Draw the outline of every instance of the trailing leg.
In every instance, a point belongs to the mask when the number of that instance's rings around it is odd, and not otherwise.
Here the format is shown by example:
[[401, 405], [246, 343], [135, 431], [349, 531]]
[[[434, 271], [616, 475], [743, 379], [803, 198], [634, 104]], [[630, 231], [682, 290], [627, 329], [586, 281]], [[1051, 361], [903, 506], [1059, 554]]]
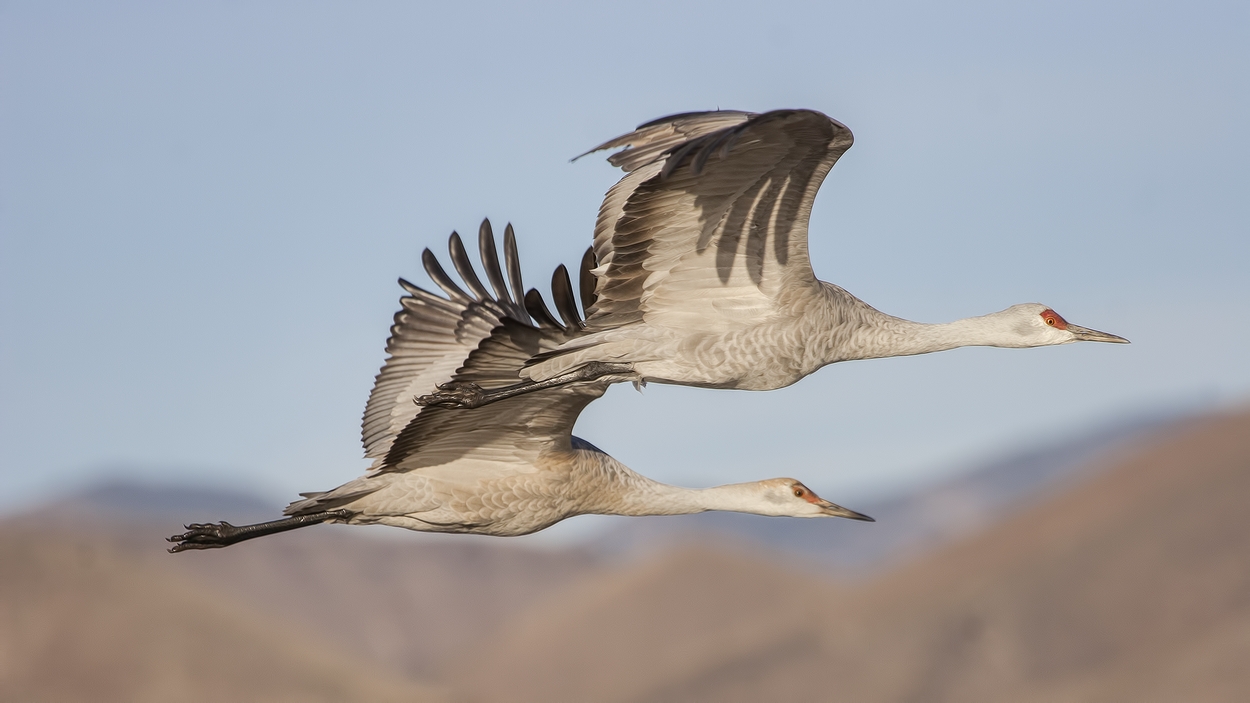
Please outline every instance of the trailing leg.
[[187, 532], [169, 537], [167, 541], [177, 543], [167, 551], [174, 553], [195, 549], [209, 549], [225, 547], [242, 541], [330, 521], [350, 519], [355, 513], [348, 510], [336, 510], [295, 516], [278, 520], [243, 526], [234, 526], [226, 522], [186, 525]]
[[523, 394], [573, 383], [595, 380], [607, 376], [633, 374], [632, 364], [603, 362], [594, 361], [566, 374], [541, 381], [525, 381], [512, 385], [488, 391], [483, 389], [475, 383], [455, 381], [440, 385], [438, 392], [418, 397], [415, 402], [419, 405], [449, 408], [475, 408], [501, 400]]

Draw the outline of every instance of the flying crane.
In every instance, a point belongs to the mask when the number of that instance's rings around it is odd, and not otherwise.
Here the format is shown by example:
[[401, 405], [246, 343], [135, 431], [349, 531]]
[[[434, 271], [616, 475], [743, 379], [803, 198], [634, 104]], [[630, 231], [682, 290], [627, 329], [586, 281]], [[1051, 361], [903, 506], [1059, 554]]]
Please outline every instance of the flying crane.
[[812, 110], [780, 110], [759, 114], [735, 111], [684, 113], [647, 123], [590, 151], [621, 148], [607, 159], [627, 173], [607, 194], [599, 210], [592, 249], [596, 265], [593, 279], [584, 283], [583, 297], [594, 297], [581, 332], [525, 361], [520, 383], [488, 390], [470, 381], [454, 381], [417, 400], [421, 405], [470, 408], [542, 389], [595, 380], [663, 383], [725, 389], [770, 390], [788, 386], [828, 364], [849, 360], [922, 354], [967, 346], [1025, 348], [1085, 341], [1128, 343], [1125, 338], [1071, 324], [1047, 305], [1026, 302], [991, 314], [940, 324], [921, 324], [882, 313], [838, 286], [815, 278], [808, 256], [808, 220], [818, 190], [827, 173], [853, 143], [851, 131], [839, 122]]

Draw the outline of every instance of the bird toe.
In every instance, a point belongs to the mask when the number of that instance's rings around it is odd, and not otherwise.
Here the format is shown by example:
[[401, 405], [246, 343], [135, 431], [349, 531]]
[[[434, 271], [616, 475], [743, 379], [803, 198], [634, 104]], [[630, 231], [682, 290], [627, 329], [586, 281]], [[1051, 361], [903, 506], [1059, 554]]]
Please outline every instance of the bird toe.
[[461, 408], [476, 408], [483, 404], [485, 393], [477, 384], [468, 382], [453, 382], [438, 385], [438, 392], [431, 394], [419, 396], [416, 400], [417, 404], [423, 407]]

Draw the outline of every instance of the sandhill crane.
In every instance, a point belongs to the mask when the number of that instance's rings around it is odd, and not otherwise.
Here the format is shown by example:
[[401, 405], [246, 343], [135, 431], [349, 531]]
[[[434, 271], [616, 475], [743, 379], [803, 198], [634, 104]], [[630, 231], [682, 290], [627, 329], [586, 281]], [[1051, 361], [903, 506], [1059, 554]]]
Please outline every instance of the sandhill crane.
[[1019, 304], [997, 313], [941, 324], [922, 324], [881, 313], [841, 288], [816, 278], [808, 258], [808, 220], [820, 183], [853, 141], [849, 128], [817, 111], [781, 110], [759, 114], [725, 111], [678, 114], [647, 123], [586, 153], [623, 147], [608, 160], [628, 173], [607, 194], [598, 214], [593, 243], [596, 303], [588, 310], [585, 332], [527, 361], [523, 382], [487, 392], [471, 383], [453, 383], [420, 399], [421, 404], [471, 408], [523, 393], [589, 379], [664, 383], [726, 389], [769, 390], [787, 386], [826, 365], [847, 360], [912, 355], [974, 345], [1021, 348], [1089, 341], [1128, 343], [1121, 337], [1070, 324], [1045, 304]]
[[[243, 527], [220, 523], [186, 525], [187, 532], [170, 537], [171, 552], [222, 547], [249, 539], [325, 522], [388, 525], [421, 531], [511, 536], [531, 533], [578, 514], [669, 515], [718, 510], [773, 516], [871, 518], [822, 499], [797, 480], [786, 478], [692, 490], [656, 482], [636, 473], [570, 431], [582, 409], [606, 391], [608, 380], [567, 385], [506, 400], [489, 407], [465, 412], [415, 405], [414, 396], [450, 379], [492, 387], [517, 383], [522, 366], [537, 354], [555, 349], [579, 334], [583, 322], [564, 266], [553, 275], [553, 298], [564, 325], [553, 318], [536, 289], [521, 298], [523, 288], [513, 232], [509, 225], [504, 240], [505, 281], [488, 221], [479, 232], [481, 258], [493, 295], [481, 283], [457, 234], [450, 236], [450, 256], [469, 293], [448, 276], [428, 248], [423, 254], [424, 267], [447, 298], [400, 280], [405, 291], [387, 346], [389, 357], [378, 376], [364, 415], [361, 440], [374, 464], [365, 475], [327, 492], [308, 493], [285, 509], [287, 518]], [[589, 278], [590, 256], [583, 260], [582, 278]]]

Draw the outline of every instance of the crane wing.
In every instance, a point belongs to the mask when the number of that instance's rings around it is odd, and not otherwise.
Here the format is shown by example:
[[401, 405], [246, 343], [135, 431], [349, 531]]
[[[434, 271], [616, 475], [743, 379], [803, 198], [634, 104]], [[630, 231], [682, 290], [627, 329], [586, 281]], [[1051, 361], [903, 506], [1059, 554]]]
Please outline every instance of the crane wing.
[[[490, 466], [533, 467], [539, 454], [549, 449], [569, 449], [572, 428], [583, 408], [606, 391], [609, 383], [573, 384], [520, 395], [470, 410], [424, 406], [394, 441], [378, 471], [407, 471], [444, 464], [467, 456], [491, 462]], [[537, 290], [530, 290], [525, 301], [533, 323], [507, 316], [466, 358], [453, 380], [474, 383], [486, 389], [511, 385], [523, 380], [519, 373], [531, 356], [552, 350], [585, 332], [566, 269], [561, 265], [553, 276], [552, 290], [558, 312], [565, 321], [563, 325], [550, 313]], [[582, 275], [588, 283], [593, 258], [583, 258]]]
[[380, 459], [388, 454], [396, 437], [416, 416], [420, 408], [413, 401], [414, 397], [435, 391], [437, 385], [449, 381], [471, 352], [508, 316], [528, 320], [521, 296], [524, 291], [512, 226], [505, 229], [504, 252], [507, 281], [501, 269], [489, 221], [483, 221], [479, 231], [481, 258], [495, 295], [487, 291], [474, 271], [459, 235], [453, 232], [449, 243], [450, 257], [470, 292], [465, 292], [443, 269], [434, 254], [427, 248], [422, 255], [426, 271], [447, 297], [424, 290], [402, 279], [399, 283], [407, 293], [401, 300], [401, 310], [396, 313], [386, 348], [388, 358], [377, 376], [363, 416], [362, 440], [367, 458]]
[[807, 227], [813, 200], [825, 176], [853, 141], [850, 129], [818, 112], [806, 110], [780, 110], [757, 115], [740, 112], [689, 113], [657, 120], [598, 148], [627, 147], [608, 159], [630, 173], [607, 193], [595, 228], [594, 250], [598, 260], [596, 302], [587, 321], [591, 333], [643, 320], [649, 325], [693, 331], [721, 332], [755, 324], [778, 310], [787, 289], [817, 285], [807, 254]]

